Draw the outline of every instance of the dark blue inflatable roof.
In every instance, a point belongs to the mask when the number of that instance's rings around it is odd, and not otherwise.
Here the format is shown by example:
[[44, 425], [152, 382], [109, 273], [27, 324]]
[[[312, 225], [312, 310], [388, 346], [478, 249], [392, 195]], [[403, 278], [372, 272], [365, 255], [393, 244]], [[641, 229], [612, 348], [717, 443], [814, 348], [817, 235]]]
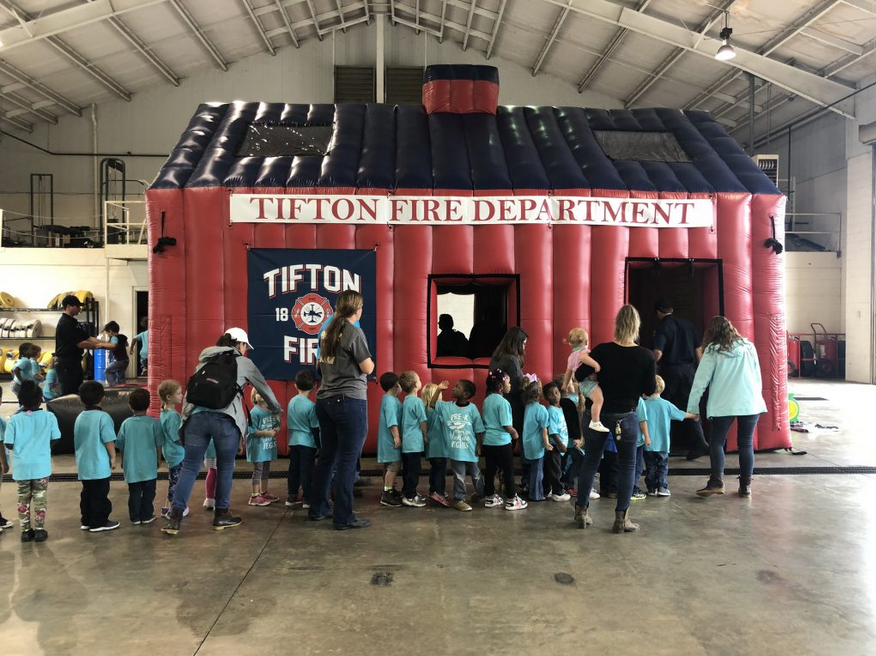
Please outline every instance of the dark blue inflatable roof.
[[[589, 189], [703, 193], [720, 192], [781, 193], [709, 113], [671, 109], [602, 110], [574, 107], [500, 106], [497, 114], [427, 114], [421, 105], [235, 103], [201, 105], [151, 187], [157, 189], [189, 187], [320, 187], [324, 188], [482, 190], [501, 191]], [[254, 125], [295, 127], [330, 126], [331, 144], [324, 154], [240, 156], [239, 149]], [[654, 161], [653, 155], [636, 159], [609, 158], [605, 150], [604, 135], [611, 133], [641, 133], [642, 144], [656, 133], [671, 133], [686, 156], [672, 161]], [[626, 154], [635, 153], [636, 134], [624, 137], [634, 145]]]

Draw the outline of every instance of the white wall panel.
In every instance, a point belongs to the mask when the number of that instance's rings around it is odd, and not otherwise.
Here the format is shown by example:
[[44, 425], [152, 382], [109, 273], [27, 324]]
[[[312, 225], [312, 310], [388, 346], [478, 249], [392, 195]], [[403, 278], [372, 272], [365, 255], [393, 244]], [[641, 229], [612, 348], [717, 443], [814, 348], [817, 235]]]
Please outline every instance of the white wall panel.
[[842, 262], [834, 253], [787, 252], [783, 256], [785, 260], [786, 286], [786, 314], [787, 330], [792, 333], [806, 333], [811, 331], [810, 323], [822, 323], [828, 332], [844, 332], [844, 317], [841, 310], [842, 284]]

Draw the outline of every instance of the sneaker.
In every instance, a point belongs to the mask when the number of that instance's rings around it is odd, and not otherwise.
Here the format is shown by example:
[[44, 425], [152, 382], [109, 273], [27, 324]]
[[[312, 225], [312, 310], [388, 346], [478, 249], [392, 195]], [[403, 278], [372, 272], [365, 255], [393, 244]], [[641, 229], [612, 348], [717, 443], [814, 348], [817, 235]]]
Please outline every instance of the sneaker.
[[302, 503], [302, 508], [306, 510], [310, 508], [311, 506], [310, 504], [305, 502], [306, 503]]
[[487, 508], [493, 508], [500, 507], [504, 504], [504, 500], [496, 494], [486, 497], [484, 501], [484, 506]]
[[0, 515], [0, 529], [8, 529], [13, 527], [13, 523], [9, 520]]
[[385, 491], [381, 493], [380, 501], [380, 505], [390, 507], [398, 507], [402, 505], [402, 501], [395, 496], [391, 491]]
[[449, 508], [450, 504], [447, 499], [443, 496], [438, 494], [437, 492], [433, 492], [429, 498], [434, 502], [442, 507]]
[[85, 524], [81, 524], [80, 529], [81, 530], [85, 531], [90, 530], [91, 527], [90, 526]]
[[35, 536], [35, 531], [32, 529], [28, 529], [21, 532], [21, 542], [30, 542], [34, 540]]
[[390, 491], [391, 494], [398, 499], [401, 500], [402, 495], [400, 491], [397, 489], [393, 487]]
[[300, 502], [293, 498], [288, 496], [285, 502], [285, 507], [290, 508], [295, 506], [299, 504]]
[[656, 492], [656, 496], [663, 497], [670, 497], [671, 493], [668, 488], [663, 487], [665, 488], [661, 488]]
[[556, 502], [564, 502], [570, 500], [570, 495], [564, 492], [564, 493], [559, 495], [555, 494], [549, 494], [547, 497]]
[[454, 501], [452, 507], [457, 510], [466, 512], [468, 511], [472, 511], [472, 507], [467, 503], [461, 499]]
[[515, 495], [515, 497], [506, 501], [504, 507], [506, 511], [512, 511], [524, 509], [528, 506], [527, 502], [523, 500], [518, 496]]
[[190, 510], [188, 506], [184, 509], [183, 513], [183, 517], [187, 517], [190, 513]]
[[655, 489], [649, 489], [647, 492], [647, 496], [653, 497], [658, 496], [657, 494], [657, 490]]
[[595, 431], [604, 433], [608, 433], [611, 431], [600, 422], [602, 421], [592, 421], [588, 424], [590, 429]]
[[260, 495], [264, 498], [267, 499], [270, 503], [274, 503], [280, 500], [279, 497], [276, 496], [267, 492], [264, 492]]
[[203, 504], [203, 507], [207, 510], [214, 510], [215, 508], [215, 499], [211, 498], [205, 498], [205, 500]]
[[160, 513], [162, 518], [166, 518], [165, 519], [169, 516], [170, 512], [170, 508], [168, 507], [162, 507]]
[[406, 497], [402, 497], [401, 503], [405, 506], [410, 507], [425, 507], [425, 499], [418, 494], [410, 498]]
[[140, 520], [131, 520], [132, 525], [139, 525], [141, 523]]
[[248, 502], [248, 505], [253, 506], [257, 506], [262, 507], [269, 506], [271, 502], [263, 497], [262, 495], [258, 495], [252, 496], [252, 494]]
[[564, 491], [572, 497], [577, 497], [578, 493], [576, 489], [572, 487], [567, 487]]
[[354, 521], [348, 524], [334, 527], [337, 530], [347, 530], [352, 529], [367, 528], [371, 524], [370, 520], [363, 518], [356, 518]]
[[471, 496], [471, 502], [472, 504], [476, 504], [480, 501], [484, 499], [484, 496], [480, 494], [474, 493]]
[[155, 517], [154, 515], [149, 518], [140, 521], [139, 523], [142, 525], [150, 524], [156, 520], [156, 515]]
[[646, 496], [641, 490], [635, 489], [632, 494], [631, 499], [636, 500], [641, 500], [646, 498]]
[[107, 521], [103, 526], [93, 527], [88, 530], [91, 532], [99, 532], [110, 531], [116, 529], [120, 526], [119, 522], [115, 521]]
[[242, 523], [242, 519], [239, 517], [232, 516], [229, 509], [221, 510], [217, 509], [214, 513], [214, 518], [212, 524], [213, 531], [220, 531], [232, 527], [236, 527]]
[[354, 487], [365, 487], [373, 485], [372, 479], [365, 477], [359, 477], [354, 483]]
[[596, 490], [591, 488], [590, 494], [590, 498], [591, 500], [600, 498], [600, 495]]
[[47, 540], [48, 534], [46, 530], [42, 529], [36, 529], [34, 532], [34, 538], [33, 538], [35, 542], [43, 542]]

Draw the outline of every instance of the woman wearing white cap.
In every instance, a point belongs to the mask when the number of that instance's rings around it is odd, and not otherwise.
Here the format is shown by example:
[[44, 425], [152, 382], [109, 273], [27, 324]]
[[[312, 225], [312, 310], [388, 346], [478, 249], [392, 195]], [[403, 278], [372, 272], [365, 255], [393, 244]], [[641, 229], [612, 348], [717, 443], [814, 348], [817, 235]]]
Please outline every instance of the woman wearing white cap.
[[[213, 440], [217, 456], [217, 481], [213, 529], [218, 530], [239, 525], [242, 519], [230, 516], [230, 498], [234, 461], [246, 434], [246, 420], [242, 400], [242, 388], [249, 382], [264, 399], [271, 411], [279, 413], [281, 409], [274, 394], [255, 364], [245, 356], [247, 349], [251, 348], [245, 331], [237, 327], [228, 329], [218, 340], [215, 347], [208, 347], [201, 352], [195, 373], [203, 371], [209, 379], [203, 388], [190, 383], [183, 409], [181, 431], [184, 437], [185, 457], [175, 492], [168, 524], [161, 530], [170, 534], [178, 533], [182, 517], [209, 443]], [[233, 399], [222, 407], [216, 408], [211, 395], [221, 398], [230, 386]], [[223, 374], [229, 379], [222, 385]], [[236, 370], [236, 379], [232, 376], [233, 366]]]

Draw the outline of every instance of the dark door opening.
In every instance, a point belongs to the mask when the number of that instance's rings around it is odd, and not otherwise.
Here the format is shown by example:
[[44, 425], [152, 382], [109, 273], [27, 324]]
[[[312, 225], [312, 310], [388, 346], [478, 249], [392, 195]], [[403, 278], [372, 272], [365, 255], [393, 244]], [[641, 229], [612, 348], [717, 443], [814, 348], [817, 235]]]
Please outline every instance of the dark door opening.
[[[148, 326], [148, 291], [136, 291], [136, 296], [135, 319], [136, 323], [134, 335], [140, 334], [143, 331], [147, 330]], [[135, 366], [136, 376], [145, 375], [145, 363], [141, 361], [139, 347], [133, 355]]]
[[654, 307], [655, 302], [665, 297], [672, 301], [675, 316], [691, 321], [701, 338], [710, 318], [723, 312], [723, 277], [721, 260], [658, 259], [644, 258], [628, 258], [626, 262], [625, 290], [626, 302], [636, 307], [642, 317], [640, 344], [649, 349], [653, 348], [653, 339], [658, 320]]

